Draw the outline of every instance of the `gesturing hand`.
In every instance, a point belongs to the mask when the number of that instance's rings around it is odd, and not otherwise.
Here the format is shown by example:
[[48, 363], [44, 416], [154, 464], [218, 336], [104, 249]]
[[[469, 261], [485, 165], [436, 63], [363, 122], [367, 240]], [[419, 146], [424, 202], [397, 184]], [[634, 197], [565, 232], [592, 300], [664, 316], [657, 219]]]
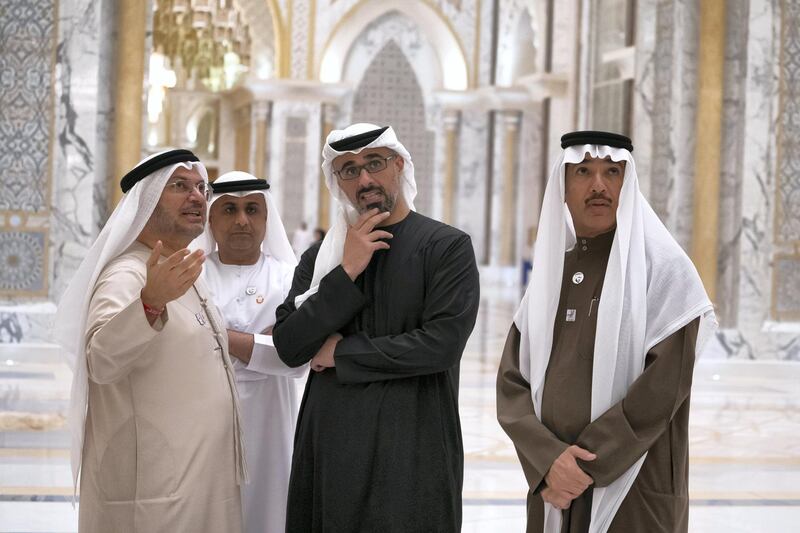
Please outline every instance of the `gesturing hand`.
[[343, 253], [342, 266], [352, 281], [365, 270], [374, 252], [380, 249], [390, 249], [389, 244], [378, 239], [391, 239], [393, 234], [380, 230], [374, 230], [375, 226], [390, 216], [390, 212], [379, 212], [376, 207], [360, 215], [360, 216], [354, 225], [348, 227]]
[[317, 353], [312, 359], [310, 363], [311, 368], [316, 372], [321, 372], [328, 368], [335, 367], [334, 355], [336, 344], [343, 338], [341, 334], [335, 333], [327, 338], [327, 339]]
[[182, 296], [192, 285], [197, 279], [202, 271], [202, 267], [205, 257], [202, 250], [197, 250], [191, 254], [188, 249], [182, 249], [175, 252], [164, 261], [159, 264], [159, 258], [163, 247], [162, 242], [158, 240], [147, 262], [147, 278], [145, 286], [141, 292], [141, 301], [151, 307], [161, 309], [169, 302]]
[[547, 487], [558, 493], [558, 497], [563, 497], [564, 492], [573, 499], [581, 494], [593, 483], [593, 479], [584, 472], [577, 464], [576, 457], [586, 461], [591, 461], [595, 459], [596, 455], [576, 445], [572, 445], [567, 448], [553, 463], [545, 477]]

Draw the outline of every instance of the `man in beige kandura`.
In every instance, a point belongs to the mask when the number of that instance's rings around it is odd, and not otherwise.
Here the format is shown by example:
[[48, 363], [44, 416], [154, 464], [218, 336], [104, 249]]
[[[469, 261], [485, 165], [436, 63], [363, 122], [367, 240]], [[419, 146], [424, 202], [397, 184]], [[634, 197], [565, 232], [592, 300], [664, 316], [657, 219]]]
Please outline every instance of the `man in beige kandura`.
[[73, 473], [76, 484], [80, 473], [79, 529], [80, 533], [241, 532], [241, 506], [239, 485], [245, 476], [237, 396], [223, 320], [211, 302], [200, 276], [204, 259], [202, 251], [190, 253], [186, 246], [205, 229], [208, 182], [204, 166], [188, 150], [170, 150], [147, 158], [122, 178], [123, 197], [87, 255], [60, 302], [55, 336], [71, 356], [74, 374], [70, 415]]

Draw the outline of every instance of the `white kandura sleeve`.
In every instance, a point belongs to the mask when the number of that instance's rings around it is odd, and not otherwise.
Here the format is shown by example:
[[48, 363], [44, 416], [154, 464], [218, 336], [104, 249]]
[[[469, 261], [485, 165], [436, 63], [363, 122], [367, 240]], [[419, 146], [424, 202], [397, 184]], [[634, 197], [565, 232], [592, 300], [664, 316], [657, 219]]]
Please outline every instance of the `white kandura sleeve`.
[[307, 365], [295, 368], [288, 367], [279, 357], [275, 348], [272, 335], [254, 334], [254, 345], [250, 360], [246, 367], [247, 370], [269, 375], [276, 375], [288, 377], [299, 378], [304, 377], [307, 371]]

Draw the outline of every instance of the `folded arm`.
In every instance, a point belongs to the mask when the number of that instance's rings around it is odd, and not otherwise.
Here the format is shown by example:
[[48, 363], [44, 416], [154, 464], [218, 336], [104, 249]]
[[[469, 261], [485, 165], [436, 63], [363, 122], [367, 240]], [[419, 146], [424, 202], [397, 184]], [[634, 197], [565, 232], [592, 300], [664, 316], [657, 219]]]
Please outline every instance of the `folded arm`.
[[438, 248], [431, 252], [435, 260], [431, 261], [430, 271], [418, 274], [428, 276], [420, 327], [400, 334], [375, 337], [370, 337], [363, 332], [345, 336], [336, 346], [334, 355], [337, 377], [340, 382], [357, 383], [410, 377], [447, 371], [459, 362], [468, 338], [475, 323], [480, 295], [478, 273], [473, 249], [469, 237], [462, 235], [457, 238], [436, 244]]

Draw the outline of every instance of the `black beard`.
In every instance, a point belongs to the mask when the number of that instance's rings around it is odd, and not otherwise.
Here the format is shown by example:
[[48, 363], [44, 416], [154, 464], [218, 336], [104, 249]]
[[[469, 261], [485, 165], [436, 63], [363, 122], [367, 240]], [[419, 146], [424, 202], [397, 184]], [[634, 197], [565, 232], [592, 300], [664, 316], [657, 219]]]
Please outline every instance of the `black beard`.
[[363, 189], [358, 192], [358, 196], [365, 192], [377, 190], [382, 194], [384, 200], [371, 203], [364, 206], [357, 206], [358, 213], [362, 214], [372, 209], [377, 209], [381, 212], [390, 212], [394, 209], [396, 202], [396, 197], [391, 197], [383, 187], [375, 186]]

